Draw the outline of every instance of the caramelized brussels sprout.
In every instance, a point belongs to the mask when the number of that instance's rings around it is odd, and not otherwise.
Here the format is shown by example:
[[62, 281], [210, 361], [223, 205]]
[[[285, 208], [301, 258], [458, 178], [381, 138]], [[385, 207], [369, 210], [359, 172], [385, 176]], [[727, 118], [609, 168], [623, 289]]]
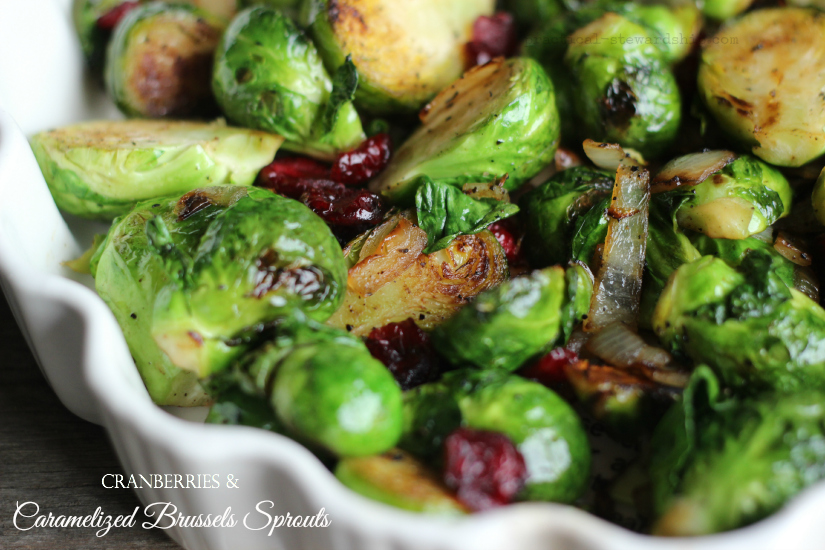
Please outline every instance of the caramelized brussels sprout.
[[825, 107], [821, 95], [825, 79], [825, 18], [818, 10], [795, 8], [776, 8], [753, 11], [723, 27], [712, 40], [708, 40], [702, 53], [698, 77], [698, 91], [706, 106], [724, 130], [761, 159], [778, 166], [800, 166], [822, 155], [825, 150]]
[[201, 187], [227, 183], [251, 186], [262, 167], [269, 163], [283, 140], [280, 136], [246, 129], [230, 128], [218, 123], [211, 124], [187, 122], [131, 120], [127, 121], [104, 121], [83, 123], [37, 134], [31, 140], [31, 146], [47, 184], [58, 207], [66, 212], [86, 218], [108, 220], [128, 212], [139, 201], [163, 196], [179, 194]]
[[[656, 46], [653, 34], [641, 25], [634, 23], [627, 18], [611, 12], [574, 32], [569, 38], [570, 44], [564, 56], [564, 62], [573, 81], [569, 87], [573, 90], [572, 102], [586, 136], [597, 141], [613, 142], [636, 150], [646, 157], [654, 157], [662, 153], [676, 137], [681, 117], [681, 100], [676, 81], [660, 48]], [[614, 38], [625, 38], [619, 45], [614, 44]]]
[[754, 249], [746, 254], [736, 269], [723, 260], [707, 256], [677, 269], [659, 299], [653, 318], [654, 330], [661, 341], [675, 351], [686, 355], [696, 363], [709, 365], [727, 385], [740, 388], [772, 388], [782, 391], [796, 391], [804, 388], [825, 389], [825, 310], [799, 291], [789, 288], [779, 275], [776, 256]]
[[464, 69], [464, 45], [470, 41], [473, 21], [480, 15], [493, 15], [494, 0], [420, 0], [413, 2], [395, 2], [388, 0], [307, 0], [311, 33], [329, 71], [336, 71], [350, 55], [362, 80], [356, 95], [357, 107], [373, 114], [386, 114], [416, 111], [440, 91], [461, 75]]
[[423, 330], [431, 329], [453, 315], [478, 294], [499, 284], [508, 278], [507, 262], [500, 244], [488, 229], [473, 235], [459, 236], [445, 248], [428, 255], [422, 253], [427, 243], [427, 235], [410, 219], [412, 214], [402, 213], [391, 218], [362, 238], [353, 242], [346, 250], [350, 264], [345, 302], [328, 322], [332, 326], [344, 328], [356, 335], [367, 335], [373, 328], [383, 326], [391, 322], [400, 322], [411, 317]]
[[[216, 52], [212, 88], [223, 111], [230, 120], [244, 126], [278, 133], [286, 138], [284, 148], [324, 159], [331, 159], [336, 153], [354, 148], [365, 138], [359, 117], [347, 95], [358, 78], [352, 71], [342, 75], [341, 83], [330, 79], [313, 44], [289, 18], [276, 9], [262, 6], [245, 9], [234, 19], [223, 36]], [[341, 95], [335, 93], [335, 86], [347, 88]]]
[[426, 466], [404, 451], [395, 449], [375, 456], [348, 458], [341, 460], [335, 468], [335, 475], [344, 485], [357, 492], [380, 502], [411, 511], [443, 515], [459, 515], [467, 513], [467, 509]]
[[791, 189], [787, 180], [779, 171], [765, 163], [746, 154], [697, 185], [681, 188], [670, 193], [686, 196], [685, 200], [679, 203], [675, 215], [680, 227], [696, 231], [713, 238], [734, 239], [743, 239], [763, 231], [779, 219], [787, 216], [790, 211], [792, 199]]
[[723, 391], [713, 374], [703, 367], [697, 370], [681, 402], [673, 406], [657, 428], [652, 441], [653, 452], [651, 471], [658, 519], [654, 528], [654, 534], [674, 536], [704, 535], [732, 529], [752, 523], [772, 513], [805, 488], [825, 477], [825, 431], [825, 394], [807, 389], [793, 394], [771, 393], [745, 398], [731, 397]]
[[422, 125], [397, 151], [386, 168], [369, 186], [372, 191], [383, 195], [394, 203], [411, 204], [423, 174], [435, 181], [459, 185], [508, 176], [504, 186], [508, 190], [514, 190], [553, 161], [559, 138], [559, 119], [555, 104], [553, 85], [544, 70], [533, 60], [526, 58], [497, 59], [468, 71], [463, 77], [444, 89], [421, 113]]
[[[553, 345], [562, 333], [569, 335], [573, 326], [581, 321], [581, 316], [588, 311], [592, 292], [592, 282], [582, 267], [575, 266], [568, 287], [564, 269], [557, 266], [534, 272], [528, 276], [515, 278], [490, 291], [484, 293], [433, 332], [433, 343], [438, 352], [456, 365], [468, 364], [484, 369], [516, 370], [528, 360]], [[571, 303], [575, 304], [570, 312], [566, 310]], [[562, 328], [562, 316], [566, 326]]]
[[294, 309], [301, 309], [311, 318], [324, 321], [342, 303], [346, 269], [338, 243], [324, 223], [302, 204], [262, 189], [236, 186], [218, 186], [193, 191], [181, 197], [155, 199], [138, 204], [133, 211], [117, 220], [91, 262], [97, 292], [114, 312], [151, 397], [161, 405], [197, 405], [205, 396], [197, 391], [197, 379], [224, 369], [255, 340], [263, 326]]
[[589, 446], [585, 432], [577, 415], [567, 403], [551, 390], [542, 385], [500, 370], [486, 371], [463, 369], [447, 373], [441, 381], [422, 385], [404, 394], [405, 428], [401, 443], [402, 448], [421, 450], [425, 456], [435, 456], [444, 437], [459, 426], [502, 433], [510, 438], [524, 457], [528, 475], [525, 486], [516, 498], [520, 500], [571, 502], [580, 496], [588, 479], [591, 459]]
[[153, 2], [138, 7], [127, 14], [118, 25], [109, 45], [106, 60], [105, 78], [107, 89], [117, 105], [127, 116], [152, 118], [165, 117], [209, 116], [216, 113], [217, 109], [209, 86], [214, 52], [225, 26], [224, 20], [191, 6]]

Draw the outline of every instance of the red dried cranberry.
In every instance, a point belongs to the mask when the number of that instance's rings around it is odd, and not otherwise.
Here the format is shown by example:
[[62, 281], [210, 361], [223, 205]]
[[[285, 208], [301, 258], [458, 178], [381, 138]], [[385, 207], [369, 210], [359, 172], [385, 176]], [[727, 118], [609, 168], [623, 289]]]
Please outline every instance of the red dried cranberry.
[[341, 187], [319, 188], [309, 190], [301, 197], [301, 201], [332, 226], [374, 226], [383, 218], [383, 203], [379, 196], [365, 190], [351, 190]]
[[501, 433], [463, 428], [459, 428], [451, 433], [445, 440], [444, 480], [448, 487], [457, 491], [457, 496], [460, 501], [473, 510], [484, 510], [510, 503], [523, 487], [527, 474], [524, 458], [509, 438]]
[[519, 265], [525, 262], [521, 251], [521, 239], [518, 235], [519, 233], [518, 229], [510, 219], [506, 219], [490, 225], [488, 229], [492, 232], [504, 250], [508, 263], [512, 265]]
[[379, 173], [386, 165], [390, 159], [392, 146], [390, 136], [384, 132], [369, 138], [352, 151], [339, 154], [332, 165], [331, 174], [332, 179], [350, 186], [362, 184]]
[[[297, 157], [293, 157], [275, 160], [261, 170], [258, 176], [257, 185], [296, 199], [307, 190], [316, 185], [307, 182], [311, 180], [330, 180], [329, 168], [325, 165], [312, 159]], [[305, 187], [299, 192], [293, 190], [301, 186], [302, 180]]]
[[437, 357], [432, 347], [429, 335], [419, 328], [411, 318], [399, 323], [390, 323], [382, 327], [372, 329], [365, 343], [371, 354], [388, 368], [403, 389], [407, 390], [435, 379], [439, 373]]
[[140, 3], [136, 1], [127, 1], [113, 8], [100, 17], [96, 22], [96, 26], [100, 29], [106, 31], [112, 31], [126, 14], [138, 7]]
[[506, 12], [499, 12], [491, 16], [480, 16], [474, 21], [472, 40], [466, 44], [467, 55], [470, 66], [483, 65], [496, 57], [513, 55], [517, 47], [517, 38], [515, 26], [512, 15]]
[[534, 380], [548, 386], [552, 386], [561, 384], [567, 381], [567, 377], [565, 373], [565, 366], [576, 363], [579, 359], [579, 355], [575, 352], [566, 348], [560, 347], [554, 349], [537, 361], [521, 370], [519, 374], [524, 377]]

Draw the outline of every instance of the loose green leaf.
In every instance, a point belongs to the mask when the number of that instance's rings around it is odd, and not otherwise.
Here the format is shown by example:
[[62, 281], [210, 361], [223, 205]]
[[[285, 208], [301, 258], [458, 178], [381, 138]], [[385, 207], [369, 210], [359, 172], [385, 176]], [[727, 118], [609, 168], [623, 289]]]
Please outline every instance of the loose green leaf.
[[331, 132], [333, 129], [337, 120], [340, 109], [346, 104], [354, 99], [359, 80], [359, 76], [355, 66], [352, 62], [349, 54], [343, 63], [336, 71], [333, 80], [333, 89], [323, 115], [322, 128], [324, 134]]
[[448, 184], [434, 182], [426, 176], [421, 176], [422, 181], [416, 193], [416, 204], [419, 227], [427, 233], [428, 244], [423, 253], [428, 254], [447, 247], [457, 236], [478, 233], [497, 221], [507, 218], [516, 214], [519, 210], [518, 205], [493, 199], [476, 199], [464, 194], [459, 188]]

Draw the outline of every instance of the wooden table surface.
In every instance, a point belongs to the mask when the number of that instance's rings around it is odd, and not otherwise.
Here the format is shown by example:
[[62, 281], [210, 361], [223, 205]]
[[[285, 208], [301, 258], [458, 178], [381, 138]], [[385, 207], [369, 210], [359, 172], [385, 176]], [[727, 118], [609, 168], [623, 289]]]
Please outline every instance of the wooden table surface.
[[97, 538], [93, 528], [49, 528], [21, 531], [15, 528], [12, 521], [17, 502], [37, 501], [42, 512], [51, 512], [55, 515], [91, 515], [99, 505], [106, 514], [118, 515], [130, 513], [140, 504], [132, 490], [105, 490], [101, 484], [102, 475], [110, 473], [122, 473], [111, 445], [103, 429], [74, 416], [61, 404], [44, 379], [18, 327], [4, 298], [0, 297], [0, 549], [48, 549], [75, 550], [116, 549], [120, 550], [141, 549], [163, 550], [181, 548], [159, 530], [143, 530], [139, 525], [125, 529], [113, 529], [105, 537]]

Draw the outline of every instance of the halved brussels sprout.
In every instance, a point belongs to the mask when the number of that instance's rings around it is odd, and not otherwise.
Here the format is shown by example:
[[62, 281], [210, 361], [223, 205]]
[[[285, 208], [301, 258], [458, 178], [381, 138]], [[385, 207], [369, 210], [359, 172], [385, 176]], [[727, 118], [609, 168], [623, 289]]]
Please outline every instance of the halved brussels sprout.
[[730, 386], [753, 389], [766, 387], [784, 391], [794, 391], [805, 388], [825, 388], [825, 310], [799, 291], [789, 288], [778, 273], [776, 256], [754, 249], [745, 255], [738, 268], [731, 267], [723, 260], [707, 256], [677, 269], [659, 298], [653, 317], [654, 330], [661, 341], [672, 349], [689, 357], [696, 363], [709, 365]]
[[344, 485], [361, 494], [378, 501], [407, 510], [444, 515], [461, 515], [469, 511], [447, 488], [437, 476], [408, 453], [395, 449], [379, 455], [366, 457], [347, 458], [340, 461], [335, 469], [335, 475]]
[[73, 23], [77, 32], [84, 55], [90, 68], [97, 70], [102, 68], [105, 56], [106, 46], [110, 37], [110, 31], [102, 29], [98, 26], [98, 20], [112, 10], [124, 3], [128, 0], [74, 0], [72, 10]]
[[724, 129], [761, 159], [778, 166], [801, 166], [825, 153], [825, 104], [821, 96], [825, 81], [825, 19], [818, 10], [794, 8], [777, 8], [753, 11], [721, 29], [713, 38], [705, 42], [698, 74], [698, 91], [708, 109]]
[[473, 23], [478, 16], [493, 14], [494, 0], [422, 0], [403, 2], [388, 0], [306, 0], [310, 4], [309, 29], [329, 71], [336, 71], [350, 54], [361, 78], [361, 85], [356, 95], [357, 107], [375, 114], [389, 114], [399, 112], [415, 112], [440, 91], [462, 74], [465, 62], [464, 45], [470, 41]]
[[236, 186], [218, 186], [193, 191], [181, 197], [147, 200], [116, 221], [90, 263], [98, 292], [115, 314], [151, 397], [160, 404], [192, 405], [201, 402], [204, 396], [196, 392], [197, 379], [225, 368], [254, 341], [266, 324], [296, 308], [323, 322], [342, 303], [346, 268], [337, 242], [326, 225], [304, 205], [262, 189]]
[[676, 136], [681, 118], [681, 99], [675, 78], [662, 51], [656, 44], [655, 35], [643, 26], [615, 13], [610, 12], [573, 33], [568, 39], [570, 44], [563, 58], [572, 82], [568, 87], [573, 94], [572, 101], [586, 137], [600, 141], [613, 142], [636, 150], [646, 157], [655, 157], [669, 147]]
[[245, 9], [235, 18], [225, 32], [216, 52], [212, 88], [223, 111], [230, 120], [244, 126], [278, 133], [287, 139], [283, 148], [330, 160], [336, 153], [354, 148], [365, 138], [359, 116], [350, 101], [337, 102], [332, 99], [334, 86], [319, 57], [316, 48], [291, 19], [276, 9], [262, 6]]
[[713, 238], [734, 239], [743, 239], [763, 231], [779, 219], [789, 215], [792, 201], [792, 193], [787, 179], [776, 169], [746, 154], [697, 185], [681, 188], [671, 193], [688, 197], [678, 205], [675, 214], [679, 226], [699, 232]]
[[400, 322], [411, 317], [423, 330], [431, 329], [453, 315], [478, 294], [503, 282], [508, 276], [507, 262], [503, 250], [494, 235], [487, 230], [471, 235], [459, 236], [445, 248], [428, 255], [422, 253], [427, 243], [427, 235], [410, 219], [413, 214], [403, 213], [391, 218], [368, 234], [354, 241], [346, 250], [351, 267], [348, 276], [346, 297], [342, 306], [328, 321], [330, 325], [346, 329], [356, 335], [367, 335], [373, 328], [383, 326], [391, 322]]
[[506, 59], [497, 59], [468, 71], [463, 77], [444, 89], [422, 112], [421, 119], [423, 124], [397, 151], [384, 171], [369, 184], [371, 190], [384, 196], [394, 203], [411, 204], [423, 174], [435, 181], [459, 185], [509, 176], [504, 185], [507, 190], [514, 190], [553, 161], [559, 138], [559, 120], [552, 82], [538, 63], [528, 58]]
[[228, 183], [240, 185], [251, 185], [262, 167], [269, 163], [283, 140], [280, 136], [256, 131], [228, 127], [220, 123], [205, 123], [133, 120], [88, 122], [36, 134], [31, 140], [31, 146], [57, 206], [66, 212], [86, 218], [108, 220], [126, 213], [139, 201], [161, 196], [180, 194], [200, 187]]
[[214, 115], [217, 109], [209, 86], [214, 52], [225, 26], [224, 20], [191, 6], [154, 2], [138, 7], [127, 14], [117, 27], [107, 50], [105, 77], [107, 89], [117, 105], [128, 116], [155, 118], [167, 116], [177, 117]]
[[825, 394], [809, 390], [787, 394], [773, 392], [743, 399], [730, 396], [722, 390], [714, 375], [702, 366], [694, 375], [681, 403], [674, 405], [656, 429], [652, 442], [653, 452], [651, 470], [658, 519], [653, 529], [654, 534], [674, 536], [698, 536], [732, 529], [752, 523], [776, 511], [802, 490], [825, 476], [825, 429]]
[[443, 437], [460, 426], [503, 433], [509, 437], [523, 455], [528, 475], [525, 486], [516, 498], [520, 500], [571, 502], [580, 496], [588, 481], [591, 456], [587, 438], [578, 416], [568, 404], [551, 390], [542, 385], [499, 370], [485, 371], [463, 369], [447, 373], [441, 381], [423, 385], [405, 393], [405, 429], [401, 445], [406, 448], [423, 450], [425, 456], [434, 456]]
[[[581, 321], [581, 316], [588, 311], [592, 292], [592, 281], [580, 266], [572, 267], [572, 271], [581, 270], [575, 274], [568, 289], [564, 268], [556, 266], [533, 272], [528, 276], [515, 278], [488, 292], [482, 294], [433, 332], [433, 343], [438, 352], [456, 365], [468, 364], [484, 369], [516, 370], [528, 360], [553, 345], [562, 333], [562, 319], [564, 311], [565, 334], [569, 335], [573, 326]], [[572, 308], [573, 313], [566, 310], [571, 303], [578, 304]]]
[[[564, 263], [572, 257], [570, 246], [577, 221], [590, 211], [603, 211], [608, 205], [598, 208], [609, 198], [614, 183], [615, 175], [605, 171], [579, 166], [562, 171], [540, 186], [526, 194], [519, 201], [525, 226], [524, 249], [533, 265], [544, 266]], [[592, 235], [594, 231], [589, 227], [578, 233], [581, 237]], [[603, 243], [606, 232], [606, 218], [600, 236]], [[590, 262], [589, 257], [582, 261]]]

